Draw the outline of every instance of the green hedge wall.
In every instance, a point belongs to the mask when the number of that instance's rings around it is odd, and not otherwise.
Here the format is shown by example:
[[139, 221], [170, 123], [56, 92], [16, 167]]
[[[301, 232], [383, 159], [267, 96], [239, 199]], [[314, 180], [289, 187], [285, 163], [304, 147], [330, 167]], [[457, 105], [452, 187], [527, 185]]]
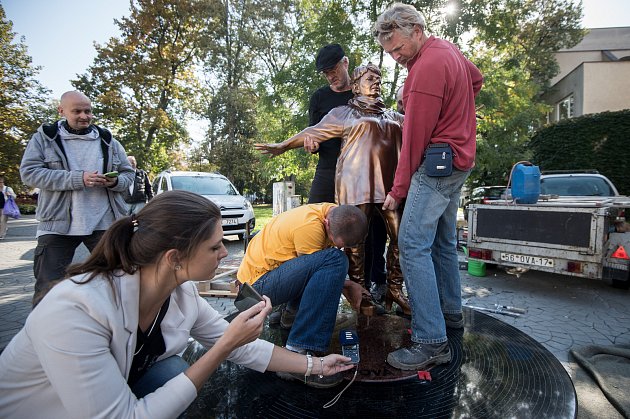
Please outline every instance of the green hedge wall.
[[36, 212], [36, 206], [31, 204], [18, 204], [18, 207], [22, 215], [33, 214], [37, 213]]
[[541, 170], [567, 170], [596, 169], [602, 174], [608, 177], [615, 185], [621, 194], [630, 195], [630, 110], [615, 111], [587, 115], [562, 121], [539, 130], [532, 138], [529, 145], [533, 155], [532, 162], [538, 165]]

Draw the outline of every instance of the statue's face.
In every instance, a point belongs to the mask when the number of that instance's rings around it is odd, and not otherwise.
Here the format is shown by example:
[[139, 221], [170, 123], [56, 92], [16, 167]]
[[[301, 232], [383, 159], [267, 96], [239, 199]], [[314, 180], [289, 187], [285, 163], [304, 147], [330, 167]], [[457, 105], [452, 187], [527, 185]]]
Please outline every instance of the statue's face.
[[380, 96], [381, 90], [381, 76], [371, 71], [367, 71], [359, 80], [358, 89], [359, 94], [363, 96], [374, 97]]

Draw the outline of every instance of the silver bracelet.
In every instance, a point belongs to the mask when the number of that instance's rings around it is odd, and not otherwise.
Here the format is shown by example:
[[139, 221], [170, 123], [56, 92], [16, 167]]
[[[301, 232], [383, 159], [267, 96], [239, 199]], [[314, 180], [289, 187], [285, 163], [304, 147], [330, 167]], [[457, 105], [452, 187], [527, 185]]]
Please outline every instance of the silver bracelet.
[[307, 362], [307, 369], [306, 371], [304, 380], [306, 384], [307, 378], [307, 377], [311, 375], [312, 370], [313, 366], [313, 363], [311, 354], [306, 354]]
[[321, 379], [324, 377], [324, 367], [323, 362], [324, 364], [324, 358], [322, 357], [320, 357], [321, 370], [319, 376], [320, 380]]

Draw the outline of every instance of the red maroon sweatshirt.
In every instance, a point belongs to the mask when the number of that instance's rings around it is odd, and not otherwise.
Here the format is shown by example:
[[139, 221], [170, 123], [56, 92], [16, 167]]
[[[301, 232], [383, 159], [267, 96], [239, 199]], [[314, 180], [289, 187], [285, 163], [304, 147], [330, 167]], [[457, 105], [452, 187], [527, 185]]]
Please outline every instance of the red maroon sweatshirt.
[[416, 55], [408, 63], [409, 74], [403, 89], [403, 102], [406, 110], [403, 131], [403, 142], [394, 182], [390, 195], [399, 202], [407, 196], [412, 176], [422, 163], [424, 152], [430, 143], [447, 143], [451, 145], [454, 155], [454, 166], [461, 170], [470, 170], [474, 165], [476, 146], [476, 125], [475, 98], [482, 86], [483, 78], [479, 70], [451, 43], [431, 36]]

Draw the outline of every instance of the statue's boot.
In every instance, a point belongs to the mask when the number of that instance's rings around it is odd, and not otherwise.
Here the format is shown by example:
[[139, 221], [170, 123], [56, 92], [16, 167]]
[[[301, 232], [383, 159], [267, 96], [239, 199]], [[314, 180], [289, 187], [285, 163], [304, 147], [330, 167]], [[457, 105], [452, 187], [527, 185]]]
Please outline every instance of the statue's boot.
[[385, 298], [385, 309], [390, 312], [394, 301], [402, 310], [405, 315], [411, 315], [411, 309], [407, 298], [402, 291], [403, 282], [404, 282], [399, 260], [399, 250], [397, 245], [390, 245], [390, 249], [387, 256], [387, 281], [388, 289]]
[[364, 268], [364, 244], [362, 244], [349, 248], [344, 248], [349, 261], [349, 266], [348, 275], [350, 280], [359, 284], [363, 289], [362, 301], [360, 305], [360, 313], [367, 316], [372, 316], [375, 312], [375, 305], [371, 295], [365, 287]]

